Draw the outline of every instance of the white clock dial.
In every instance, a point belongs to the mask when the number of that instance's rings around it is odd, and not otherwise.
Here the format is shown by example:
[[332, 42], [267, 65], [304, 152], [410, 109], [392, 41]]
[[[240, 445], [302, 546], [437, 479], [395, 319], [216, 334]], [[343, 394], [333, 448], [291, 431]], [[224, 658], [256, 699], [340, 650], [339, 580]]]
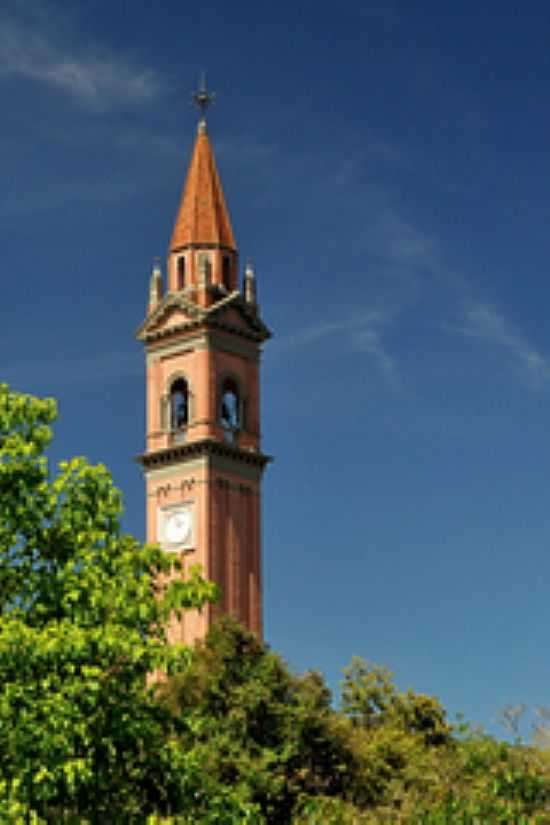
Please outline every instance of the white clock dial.
[[192, 528], [192, 516], [190, 510], [186, 509], [172, 512], [165, 517], [164, 528], [164, 532], [165, 540], [172, 545], [179, 544], [184, 544], [190, 541]]

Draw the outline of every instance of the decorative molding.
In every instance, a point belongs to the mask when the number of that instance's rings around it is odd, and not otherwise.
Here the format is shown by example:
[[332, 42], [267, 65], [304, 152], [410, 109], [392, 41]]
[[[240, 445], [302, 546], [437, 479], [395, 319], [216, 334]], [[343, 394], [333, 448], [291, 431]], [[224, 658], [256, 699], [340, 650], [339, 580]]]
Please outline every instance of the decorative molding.
[[176, 255], [186, 250], [199, 250], [203, 249], [214, 250], [219, 250], [235, 254], [236, 250], [232, 247], [220, 243], [196, 242], [191, 242], [174, 248], [170, 250], [171, 253]]
[[[203, 486], [215, 487], [219, 489], [225, 489], [239, 492], [247, 496], [260, 498], [260, 491], [251, 486], [241, 483], [239, 483], [220, 477], [205, 479], [193, 479], [192, 488]], [[190, 490], [188, 488], [184, 489], [183, 485], [160, 484], [151, 491], [146, 494], [148, 498], [152, 498], [158, 501], [161, 497], [167, 497], [174, 491], [184, 494], [188, 494]], [[155, 479], [158, 475], [154, 473], [152, 475]], [[172, 505], [176, 506], [177, 502]]]
[[[137, 456], [135, 460], [142, 464], [146, 473], [168, 466], [180, 464], [186, 464], [189, 459], [195, 459], [201, 457], [207, 457], [213, 460], [214, 467], [218, 463], [216, 459], [226, 459], [227, 464], [233, 464], [236, 472], [242, 472], [245, 467], [256, 468], [261, 472], [267, 464], [272, 461], [272, 457], [259, 452], [246, 450], [231, 444], [223, 443], [209, 439], [182, 444]], [[228, 465], [226, 471], [232, 471]]]
[[[181, 471], [181, 465], [175, 464], [165, 466], [160, 466], [156, 468], [151, 468], [146, 471], [147, 479], [153, 481], [163, 479], [171, 479], [175, 483], [168, 482], [167, 486], [172, 490], [177, 489], [184, 483], [189, 483], [195, 486], [203, 482], [193, 476], [181, 480], [179, 474]], [[185, 463], [185, 470], [198, 472], [203, 471], [206, 465], [206, 459], [203, 457], [191, 460]]]
[[[262, 342], [272, 337], [272, 333], [256, 313], [252, 312], [244, 301], [239, 291], [235, 290], [206, 309], [199, 307], [180, 292], [174, 293], [168, 293], [158, 306], [146, 319], [136, 332], [136, 337], [147, 343], [151, 343], [173, 335], [206, 326], [212, 328], [220, 329], [235, 335], [258, 342]], [[188, 319], [173, 326], [162, 329], [155, 329], [155, 324], [162, 320], [170, 308], [181, 309], [189, 315]], [[223, 311], [230, 306], [237, 310], [247, 325], [247, 329], [240, 328], [223, 320]]]
[[203, 350], [208, 348], [208, 334], [206, 330], [193, 337], [187, 337], [182, 341], [160, 343], [153, 348], [146, 351], [146, 361], [148, 366], [158, 360], [163, 360], [175, 355], [185, 355], [190, 354], [195, 351]]

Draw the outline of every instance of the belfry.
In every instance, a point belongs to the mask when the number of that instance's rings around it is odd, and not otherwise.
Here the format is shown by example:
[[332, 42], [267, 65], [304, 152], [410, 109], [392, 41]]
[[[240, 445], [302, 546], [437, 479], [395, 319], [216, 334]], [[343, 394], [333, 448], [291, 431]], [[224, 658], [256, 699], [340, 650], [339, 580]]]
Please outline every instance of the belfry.
[[168, 631], [170, 641], [189, 643], [204, 636], [217, 614], [229, 613], [261, 638], [262, 630], [261, 539], [261, 478], [270, 457], [261, 452], [259, 367], [262, 343], [272, 335], [259, 316], [254, 268], [248, 263], [240, 286], [238, 253], [204, 117], [211, 96], [203, 86], [194, 98], [202, 113], [168, 253], [166, 285], [159, 264], [155, 264], [151, 275], [147, 316], [136, 336], [144, 342], [146, 357], [146, 451], [139, 457], [145, 472], [147, 539], [180, 556], [184, 572], [193, 564], [200, 564], [204, 577], [216, 582], [222, 591], [220, 604], [185, 614], [181, 621], [174, 621]]

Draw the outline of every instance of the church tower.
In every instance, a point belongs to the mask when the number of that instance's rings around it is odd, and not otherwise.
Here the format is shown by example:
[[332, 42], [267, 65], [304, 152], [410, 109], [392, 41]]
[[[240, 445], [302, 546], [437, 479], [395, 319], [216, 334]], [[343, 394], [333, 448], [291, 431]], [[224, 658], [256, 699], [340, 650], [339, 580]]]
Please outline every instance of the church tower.
[[159, 264], [155, 265], [151, 276], [147, 317], [136, 334], [144, 342], [146, 357], [146, 451], [139, 457], [145, 472], [147, 540], [179, 555], [185, 571], [198, 562], [205, 578], [215, 581], [222, 591], [220, 604], [185, 614], [181, 621], [174, 620], [168, 631], [170, 641], [189, 643], [203, 637], [219, 612], [232, 615], [261, 638], [262, 632], [261, 550], [261, 477], [268, 458], [260, 448], [260, 399], [259, 368], [262, 343], [271, 335], [259, 316], [254, 269], [247, 263], [241, 287], [239, 280], [238, 253], [203, 113], [211, 98], [204, 86], [194, 97], [202, 113], [168, 253], [166, 289]]

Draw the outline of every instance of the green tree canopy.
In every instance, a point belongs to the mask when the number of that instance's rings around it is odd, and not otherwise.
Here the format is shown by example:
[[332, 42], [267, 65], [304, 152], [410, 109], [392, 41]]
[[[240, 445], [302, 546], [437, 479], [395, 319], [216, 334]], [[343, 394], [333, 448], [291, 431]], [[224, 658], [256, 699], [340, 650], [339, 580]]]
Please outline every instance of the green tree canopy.
[[222, 784], [246, 788], [247, 795], [259, 807], [267, 823], [289, 823], [299, 800], [316, 795], [338, 796], [343, 794], [353, 771], [353, 754], [347, 746], [344, 731], [348, 726], [331, 709], [331, 696], [319, 673], [311, 672], [301, 677], [293, 676], [279, 657], [233, 620], [226, 617], [211, 629], [204, 642], [200, 643], [190, 666], [167, 681], [164, 690], [165, 699], [176, 715], [191, 721], [183, 745], [186, 750], [193, 752], [209, 774]]
[[[171, 613], [199, 607], [216, 596], [216, 589], [195, 571], [183, 580], [178, 560], [121, 532], [121, 497], [104, 466], [93, 467], [80, 457], [60, 464], [52, 475], [46, 455], [56, 414], [55, 402], [17, 394], [0, 384], [0, 822], [10, 825], [137, 823], [173, 825], [360, 825], [542, 825], [548, 821], [550, 758], [547, 752], [518, 743], [511, 745], [448, 723], [444, 707], [434, 697], [397, 689], [388, 670], [355, 658], [344, 672], [341, 710], [335, 710], [323, 679], [317, 671], [295, 677], [276, 654], [230, 619], [222, 620], [194, 650], [168, 645], [163, 630]], [[149, 677], [160, 671], [167, 676], [158, 684]]]
[[163, 629], [170, 612], [198, 608], [216, 596], [215, 587], [194, 571], [186, 581], [179, 577], [160, 589], [157, 578], [179, 570], [178, 562], [155, 546], [143, 546], [120, 530], [121, 496], [104, 466], [91, 467], [82, 457], [61, 463], [52, 479], [45, 451], [52, 439], [52, 424], [56, 416], [56, 403], [11, 392], [6, 385], [0, 387], [0, 820], [5, 822], [18, 807], [59, 823], [77, 812], [79, 821], [108, 822], [142, 821], [147, 811], [185, 810], [188, 800], [199, 795], [205, 781], [199, 769], [174, 742], [175, 721], [147, 687], [147, 674], [178, 669], [189, 660], [189, 650], [167, 645]]

